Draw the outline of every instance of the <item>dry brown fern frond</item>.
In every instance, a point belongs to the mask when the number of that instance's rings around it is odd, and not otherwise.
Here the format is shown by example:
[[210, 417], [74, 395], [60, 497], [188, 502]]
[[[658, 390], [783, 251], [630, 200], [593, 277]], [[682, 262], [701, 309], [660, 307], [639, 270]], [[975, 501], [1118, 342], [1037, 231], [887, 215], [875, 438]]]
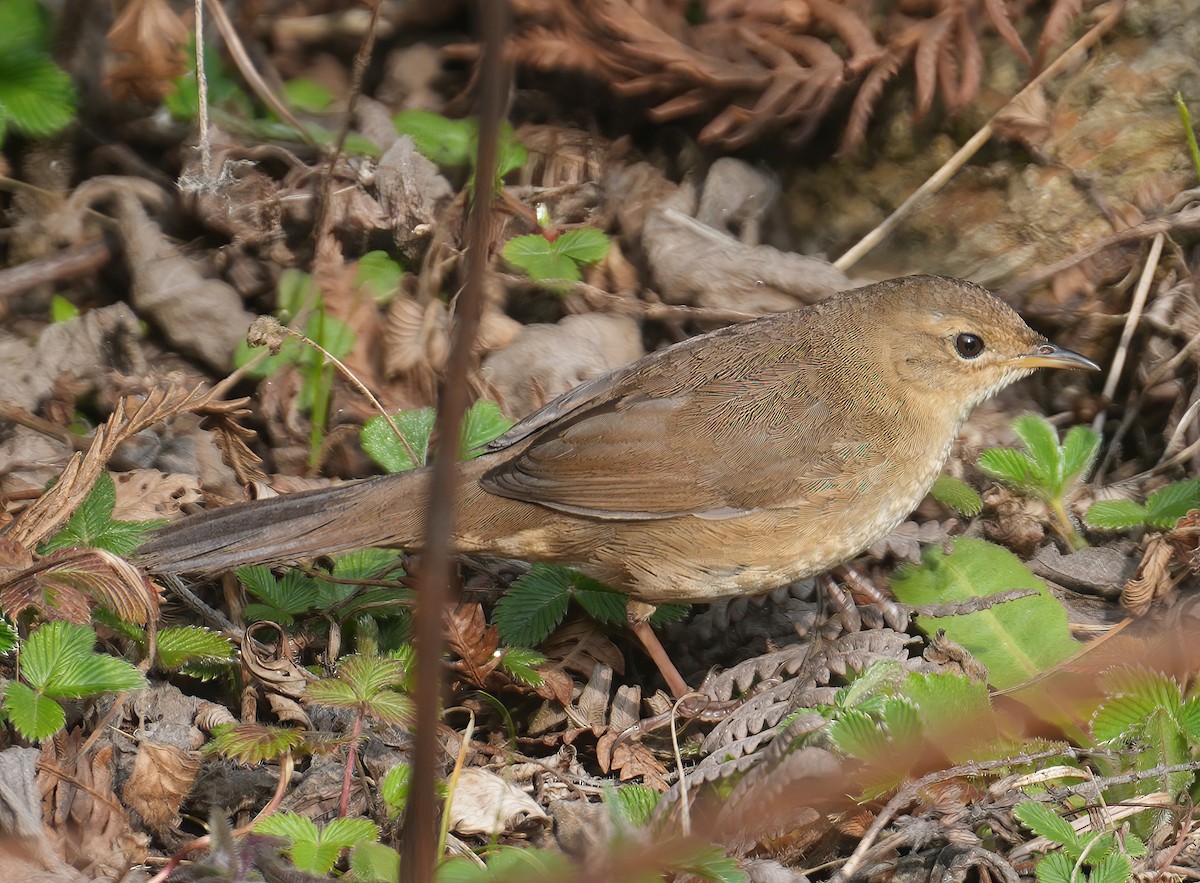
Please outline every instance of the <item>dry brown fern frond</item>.
[[[853, 98], [839, 148], [843, 153], [860, 143], [885, 86], [907, 65], [914, 71], [916, 115], [928, 114], [937, 99], [951, 115], [968, 106], [980, 92], [985, 64], [981, 38], [991, 30], [1028, 66], [1035, 65], [1013, 23], [1013, 14], [1005, 0], [905, 0], [895, 7], [859, 0], [815, 0], [767, 3], [756, 0], [722, 0], [705, 6], [706, 20], [689, 23], [683, 5], [669, 0], [525, 0], [518, 4], [508, 52], [516, 64], [549, 73], [575, 72], [605, 82], [616, 95], [646, 100], [648, 116], [654, 121], [698, 120], [700, 142], [732, 151], [770, 136], [781, 136], [792, 146], [808, 140], [842, 100]], [[1080, 13], [1083, 0], [1054, 0], [1039, 41], [1038, 64]], [[474, 58], [476, 47], [458, 46], [447, 50], [452, 57]]]

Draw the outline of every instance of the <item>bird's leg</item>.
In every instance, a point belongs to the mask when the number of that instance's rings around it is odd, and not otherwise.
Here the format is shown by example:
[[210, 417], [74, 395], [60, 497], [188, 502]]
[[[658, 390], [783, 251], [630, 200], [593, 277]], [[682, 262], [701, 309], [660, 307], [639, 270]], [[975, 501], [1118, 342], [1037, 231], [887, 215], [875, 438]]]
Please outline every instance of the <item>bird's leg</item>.
[[627, 606], [627, 615], [630, 628], [641, 644], [644, 650], [655, 664], [664, 678], [673, 696], [678, 699], [692, 692], [669, 657], [648, 621], [655, 609], [652, 605], [630, 600]]

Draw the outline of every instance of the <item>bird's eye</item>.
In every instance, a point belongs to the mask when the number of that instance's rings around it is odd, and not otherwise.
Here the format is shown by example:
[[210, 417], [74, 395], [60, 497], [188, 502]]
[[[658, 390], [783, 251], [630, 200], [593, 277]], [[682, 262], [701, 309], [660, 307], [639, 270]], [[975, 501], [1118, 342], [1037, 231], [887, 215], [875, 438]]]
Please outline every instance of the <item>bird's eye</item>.
[[966, 359], [973, 359], [979, 356], [984, 350], [984, 342], [979, 336], [968, 333], [960, 333], [955, 340], [955, 349], [960, 356]]

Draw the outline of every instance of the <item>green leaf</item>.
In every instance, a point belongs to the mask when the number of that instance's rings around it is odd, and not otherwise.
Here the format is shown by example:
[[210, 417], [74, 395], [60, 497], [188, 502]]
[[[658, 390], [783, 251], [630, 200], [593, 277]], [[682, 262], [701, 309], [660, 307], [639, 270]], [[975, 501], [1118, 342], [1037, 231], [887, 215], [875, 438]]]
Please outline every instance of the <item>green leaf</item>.
[[253, 723], [219, 725], [214, 728], [212, 739], [203, 747], [206, 754], [217, 753], [238, 763], [249, 765], [275, 760], [304, 745], [304, 735], [296, 729]]
[[503, 258], [510, 264], [523, 271], [535, 282], [576, 282], [582, 279], [578, 263], [558, 250], [555, 243], [550, 242], [543, 234], [531, 234], [515, 237], [507, 242], [502, 251]]
[[39, 692], [60, 678], [63, 669], [70, 661], [89, 655], [96, 640], [96, 633], [90, 628], [65, 622], [50, 622], [42, 625], [32, 633], [22, 649], [19, 657], [21, 677]]
[[7, 618], [0, 617], [0, 654], [6, 654], [17, 646], [18, 642], [18, 634], [15, 628]]
[[1077, 836], [1071, 825], [1064, 819], [1048, 807], [1038, 802], [1027, 801], [1018, 805], [1012, 812], [1017, 819], [1036, 834], [1062, 846], [1073, 847], [1077, 842]]
[[703, 880], [715, 881], [715, 883], [749, 883], [750, 877], [739, 868], [737, 862], [725, 854], [724, 850], [719, 845], [700, 848], [680, 864], [679, 870], [687, 874], [691, 874]]
[[292, 844], [303, 841], [316, 842], [320, 836], [320, 832], [316, 824], [308, 818], [289, 811], [281, 811], [265, 817], [255, 823], [253, 830], [258, 833], [281, 838]]
[[1034, 465], [1030, 457], [1023, 452], [1008, 448], [994, 448], [981, 452], [977, 462], [979, 468], [990, 477], [1009, 484], [1023, 490], [1035, 487], [1037, 479]]
[[1086, 525], [1092, 529], [1117, 531], [1140, 527], [1149, 520], [1149, 513], [1145, 507], [1131, 500], [1106, 500], [1096, 502], [1089, 507], [1085, 516]]
[[36, 692], [25, 685], [11, 680], [6, 686], [3, 701], [3, 708], [12, 724], [23, 737], [36, 741], [47, 738], [62, 729], [65, 724], [65, 711], [58, 703]]
[[410, 787], [412, 772], [411, 767], [406, 763], [398, 763], [386, 773], [380, 789], [381, 795], [388, 809], [390, 817], [396, 818], [402, 813], [407, 801]]
[[432, 408], [404, 410], [391, 416], [407, 445], [398, 439], [386, 420], [380, 415], [367, 421], [360, 434], [360, 442], [365, 452], [384, 470], [393, 474], [407, 471], [425, 465], [428, 458], [430, 438], [433, 432], [436, 416]]
[[80, 315], [80, 310], [76, 305], [61, 295], [56, 294], [52, 296], [50, 313], [52, 322], [56, 324], [64, 322], [77, 317]]
[[533, 565], [528, 573], [516, 581], [496, 604], [493, 617], [502, 641], [507, 645], [531, 647], [541, 642], [562, 620], [566, 613], [572, 586], [570, 570], [558, 566], [538, 563]]
[[628, 596], [576, 571], [570, 571], [571, 587], [571, 595], [590, 616], [598, 621], [610, 624], [624, 624], [627, 619]]
[[282, 89], [285, 100], [291, 107], [304, 112], [317, 113], [328, 110], [333, 102], [333, 95], [326, 87], [309, 78], [303, 77], [298, 77], [284, 82]]
[[1185, 735], [1193, 745], [1200, 745], [1200, 698], [1193, 697], [1182, 705], [1177, 715], [1177, 719]]
[[320, 308], [321, 292], [312, 275], [296, 268], [289, 268], [282, 271], [277, 281], [276, 290], [276, 300], [277, 310], [282, 319], [289, 321], [307, 307]]
[[504, 416], [497, 404], [479, 399], [465, 412], [459, 451], [459, 459], [469, 459], [480, 455], [484, 446], [503, 435], [513, 425], [513, 421]]
[[515, 237], [505, 244], [502, 253], [508, 263], [526, 272], [531, 279], [537, 282], [572, 282], [581, 280], [580, 266], [601, 260], [607, 253], [609, 246], [609, 239], [604, 233], [593, 228], [580, 228], [563, 234], [552, 240], [543, 234], [533, 234]]
[[[1076, 883], [1073, 879], [1075, 860], [1060, 852], [1055, 852], [1043, 858], [1036, 866], [1035, 873], [1038, 883]], [[1083, 883], [1082, 879], [1078, 883]]]
[[393, 116], [393, 124], [398, 134], [411, 136], [418, 152], [442, 167], [459, 167], [468, 165], [472, 155], [477, 125], [473, 120], [451, 120], [433, 112], [422, 110], [405, 110]]
[[621, 786], [613, 790], [605, 790], [605, 800], [612, 808], [621, 828], [644, 828], [649, 824], [660, 797], [659, 793], [648, 787], [641, 785], [631, 784]]
[[358, 263], [354, 281], [354, 285], [367, 289], [378, 304], [385, 304], [390, 301], [399, 290], [404, 274], [404, 268], [386, 252], [377, 250], [364, 254]]
[[660, 604], [648, 620], [649, 624], [655, 627], [659, 627], [681, 619], [688, 615], [691, 611], [691, 604]]
[[1088, 883], [1124, 883], [1130, 878], [1132, 871], [1132, 866], [1127, 856], [1117, 850], [1107, 855], [1102, 859], [1093, 864]]
[[139, 521], [118, 521], [111, 518], [116, 499], [115, 483], [109, 473], [103, 471], [97, 479], [95, 485], [62, 529], [38, 549], [43, 556], [64, 548], [100, 548], [122, 557], [128, 557], [144, 540], [148, 532], [167, 523], [162, 519]]
[[290, 858], [297, 869], [315, 875], [327, 875], [336, 863], [343, 847], [316, 841], [297, 841], [288, 852]]
[[[279, 580], [268, 567], [256, 565], [236, 569], [235, 574], [249, 592], [266, 603], [268, 607], [267, 611], [251, 610], [259, 605], [247, 605], [243, 612], [243, 617], [247, 622], [272, 620], [288, 626], [293, 620], [292, 615], [308, 612], [317, 608], [320, 600], [320, 588], [314, 580], [298, 570], [288, 569]], [[260, 617], [260, 611], [268, 614]]]
[[608, 236], [598, 229], [590, 227], [583, 227], [562, 233], [554, 243], [557, 252], [569, 258], [577, 264], [589, 264], [599, 262], [605, 258], [610, 248], [610, 241]]
[[1080, 645], [1070, 636], [1065, 608], [1016, 556], [1007, 550], [979, 539], [959, 538], [948, 556], [939, 545], [926, 550], [921, 566], [904, 566], [893, 578], [893, 591], [902, 604], [927, 605], [987, 596], [1013, 589], [1033, 589], [1037, 594], [966, 615], [938, 618], [920, 617], [916, 624], [928, 635], [943, 627], [950, 638], [963, 646], [989, 669], [989, 683], [999, 689], [1017, 686], [1071, 657]]
[[544, 678], [537, 672], [536, 667], [545, 663], [547, 658], [532, 650], [521, 647], [507, 647], [504, 652], [499, 665], [514, 678], [525, 684], [536, 687], [544, 684]]
[[220, 663], [230, 663], [234, 659], [235, 651], [231, 641], [223, 635], [203, 627], [193, 626], [165, 628], [157, 634], [156, 648], [158, 656], [157, 663], [159, 667], [168, 670], [177, 670], [189, 662]]
[[893, 742], [902, 745], [914, 744], [921, 737], [923, 729], [919, 709], [915, 703], [903, 697], [886, 700], [883, 706], [883, 719], [889, 734]]
[[1088, 426], [1084, 425], [1075, 425], [1067, 432], [1061, 448], [1061, 487], [1068, 488], [1087, 475], [1090, 470], [1100, 449], [1101, 435]]
[[878, 763], [891, 753], [891, 745], [887, 736], [878, 725], [869, 715], [857, 710], [848, 710], [840, 715], [829, 727], [830, 736], [839, 749], [852, 757], [865, 761]]
[[57, 669], [55, 678], [43, 688], [46, 695], [60, 699], [70, 699], [83, 698], [106, 692], [115, 692], [140, 689], [145, 686], [145, 677], [138, 669], [126, 661], [102, 654], [89, 654], [83, 657], [67, 660]]
[[1200, 477], [1169, 484], [1151, 494], [1146, 500], [1147, 520], [1151, 526], [1164, 530], [1173, 528], [1179, 519], [1186, 515], [1191, 509], [1200, 508]]
[[354, 879], [363, 883], [394, 883], [399, 877], [400, 855], [395, 849], [379, 843], [365, 842], [356, 846], [350, 856], [350, 869]]
[[345, 848], [350, 848], [364, 842], [379, 840], [379, 829], [373, 822], [366, 818], [354, 817], [333, 818], [321, 831], [321, 838], [323, 842]]
[[[44, 50], [32, 41], [17, 46], [13, 35], [8, 35], [4, 41], [8, 46], [8, 51], [0, 55], [0, 133], [10, 127], [32, 138], [46, 137], [62, 129], [75, 118], [75, 101], [74, 88], [68, 75], [58, 67]], [[28, 6], [24, 0], [5, 0], [4, 5]]]
[[1058, 434], [1052, 424], [1039, 414], [1027, 413], [1016, 418], [1013, 423], [1013, 429], [1024, 444], [1029, 455], [1033, 473], [1041, 489], [1053, 495], [1060, 493], [1063, 487], [1063, 455], [1058, 443]]
[[941, 504], [968, 517], [972, 517], [978, 514], [982, 509], [982, 500], [978, 492], [964, 481], [947, 475], [941, 475], [935, 481], [929, 493]]

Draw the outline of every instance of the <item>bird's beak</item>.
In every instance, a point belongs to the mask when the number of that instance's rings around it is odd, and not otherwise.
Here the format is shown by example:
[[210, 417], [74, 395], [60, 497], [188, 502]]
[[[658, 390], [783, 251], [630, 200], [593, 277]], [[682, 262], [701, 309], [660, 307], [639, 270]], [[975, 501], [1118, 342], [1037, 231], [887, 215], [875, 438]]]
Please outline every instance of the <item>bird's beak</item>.
[[1041, 367], [1075, 369], [1101, 370], [1099, 366], [1091, 360], [1084, 356], [1051, 343], [1047, 342], [1038, 345], [1029, 353], [1017, 356], [1013, 361], [1021, 368], [1037, 368]]

